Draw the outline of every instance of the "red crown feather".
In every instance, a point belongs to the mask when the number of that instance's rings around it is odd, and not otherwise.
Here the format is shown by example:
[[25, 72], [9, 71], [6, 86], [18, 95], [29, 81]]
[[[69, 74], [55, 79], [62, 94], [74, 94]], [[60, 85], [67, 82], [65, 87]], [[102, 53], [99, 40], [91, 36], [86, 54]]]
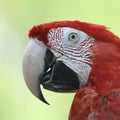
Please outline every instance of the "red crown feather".
[[35, 26], [30, 30], [28, 35], [29, 35], [30, 38], [36, 38], [43, 41], [45, 43], [49, 42], [48, 41], [47, 38], [47, 34], [50, 29], [60, 27], [68, 27], [80, 30], [86, 33], [90, 36], [97, 40], [109, 42], [116, 41], [118, 43], [120, 43], [120, 41], [118, 37], [108, 30], [105, 26], [96, 24], [88, 23], [88, 22], [72, 21], [55, 21], [57, 22], [52, 22], [44, 24], [42, 24]]

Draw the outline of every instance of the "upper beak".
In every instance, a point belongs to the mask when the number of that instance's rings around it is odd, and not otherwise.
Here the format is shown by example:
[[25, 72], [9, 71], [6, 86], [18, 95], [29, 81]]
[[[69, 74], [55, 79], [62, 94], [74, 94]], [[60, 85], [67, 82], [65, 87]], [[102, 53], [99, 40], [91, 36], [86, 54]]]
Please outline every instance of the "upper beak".
[[58, 92], [72, 92], [79, 88], [80, 86], [79, 80], [77, 74], [63, 63], [62, 61], [57, 61], [57, 59], [51, 51], [44, 45], [42, 41], [35, 40], [31, 40], [26, 48], [23, 58], [23, 73], [25, 81], [28, 87], [33, 94], [42, 101], [47, 104], [49, 104], [45, 99], [41, 91], [40, 84], [42, 84], [44, 88], [50, 90]]
[[48, 104], [46, 100], [44, 98], [41, 91], [39, 78], [41, 73], [43, 72], [44, 68], [44, 56], [46, 51], [46, 47], [43, 43], [42, 41], [38, 41], [37, 39], [33, 40], [30, 40], [30, 41], [27, 46], [24, 53], [22, 65], [23, 71], [24, 81], [25, 79], [26, 84], [31, 92], [39, 99], [45, 103], [47, 103]]

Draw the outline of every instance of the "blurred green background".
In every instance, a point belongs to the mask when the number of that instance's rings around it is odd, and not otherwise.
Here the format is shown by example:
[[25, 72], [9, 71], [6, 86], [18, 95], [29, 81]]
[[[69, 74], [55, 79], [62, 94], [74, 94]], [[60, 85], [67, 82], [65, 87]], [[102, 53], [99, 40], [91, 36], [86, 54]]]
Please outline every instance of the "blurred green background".
[[37, 99], [31, 94], [27, 88], [23, 79], [21, 66], [22, 58], [25, 46], [28, 42], [28, 38], [27, 35], [30, 28], [35, 25], [42, 23], [59, 20], [78, 20], [91, 22], [105, 25], [109, 27], [114, 33], [120, 36], [120, 0], [58, 0], [60, 1], [54, 0], [0, 0], [0, 120], [67, 120], [71, 103], [74, 96], [74, 94], [66, 94], [56, 93], [44, 90], [43, 91], [44, 95], [48, 101], [51, 105], [49, 106], [44, 104]]

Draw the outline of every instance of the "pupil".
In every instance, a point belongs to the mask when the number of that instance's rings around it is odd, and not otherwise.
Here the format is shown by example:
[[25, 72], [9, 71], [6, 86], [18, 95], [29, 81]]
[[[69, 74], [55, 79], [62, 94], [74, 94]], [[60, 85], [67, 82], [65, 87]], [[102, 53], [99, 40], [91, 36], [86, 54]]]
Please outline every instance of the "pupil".
[[74, 39], [75, 39], [75, 35], [72, 35], [71, 38]]

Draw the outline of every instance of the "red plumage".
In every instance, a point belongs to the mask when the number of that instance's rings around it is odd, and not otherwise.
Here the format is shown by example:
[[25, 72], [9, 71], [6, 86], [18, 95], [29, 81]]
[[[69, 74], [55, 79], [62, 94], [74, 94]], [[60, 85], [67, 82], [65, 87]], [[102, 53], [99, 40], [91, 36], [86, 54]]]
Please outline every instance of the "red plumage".
[[95, 43], [94, 43], [96, 47], [90, 49], [92, 49], [94, 53], [93, 64], [91, 65], [92, 69], [90, 74], [89, 77], [89, 81], [87, 85], [79, 89], [76, 94], [73, 101], [70, 112], [69, 116], [69, 120], [120, 120], [120, 38], [115, 35], [111, 32], [104, 26], [84, 22], [74, 21], [57, 21], [59, 22], [54, 22], [40, 25], [32, 28], [29, 33], [29, 37], [32, 38], [37, 38], [42, 40], [46, 44], [48, 43], [47, 39], [47, 35], [48, 31], [52, 28], [61, 27], [69, 27], [77, 29], [82, 31], [86, 33], [95, 39]]
[[90, 36], [96, 39], [96, 40], [105, 41], [115, 41], [120, 43], [120, 41], [118, 41], [119, 38], [112, 33], [113, 32], [108, 31], [106, 27], [102, 25], [87, 23], [88, 22], [72, 21], [55, 21], [57, 22], [52, 22], [43, 24], [36, 26], [35, 26], [30, 30], [29, 35], [30, 38], [35, 38], [42, 39], [44, 43], [45, 43], [49, 42], [47, 40], [47, 34], [50, 29], [60, 27], [68, 27], [77, 29], [82, 31], [86, 33]]

